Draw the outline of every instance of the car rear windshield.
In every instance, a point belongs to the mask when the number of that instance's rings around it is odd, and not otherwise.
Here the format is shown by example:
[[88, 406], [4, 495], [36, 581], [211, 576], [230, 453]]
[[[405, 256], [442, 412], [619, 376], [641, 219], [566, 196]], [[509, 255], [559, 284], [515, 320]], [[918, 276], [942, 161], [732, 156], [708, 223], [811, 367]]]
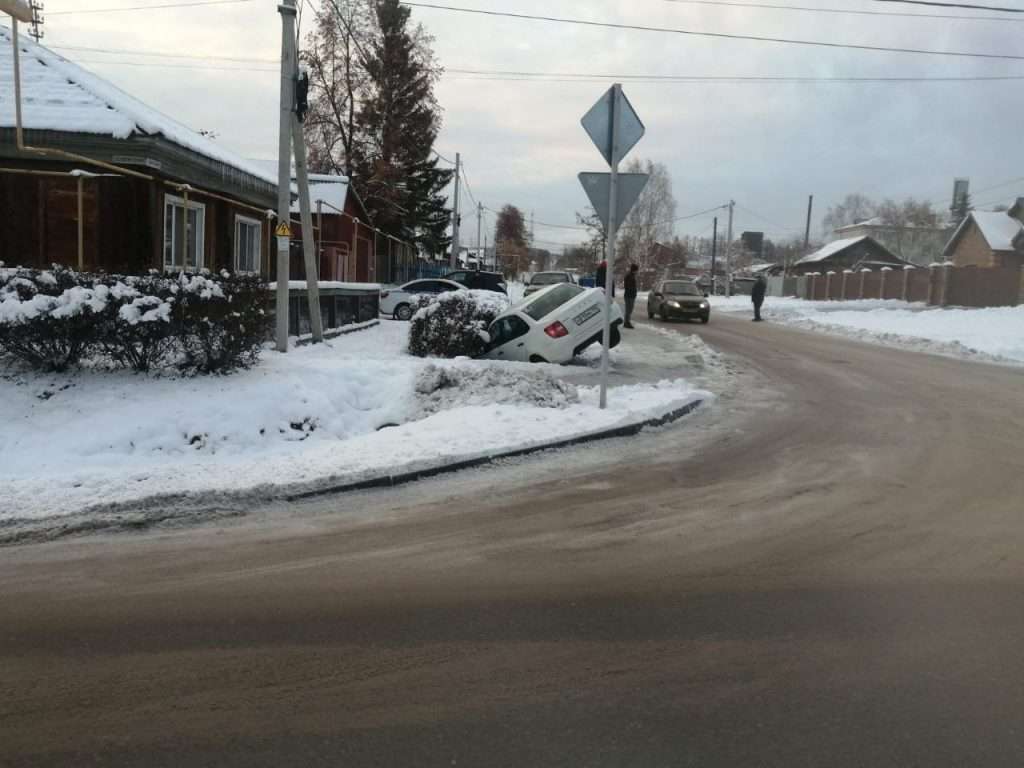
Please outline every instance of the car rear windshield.
[[678, 295], [690, 295], [699, 296], [703, 294], [696, 285], [688, 282], [677, 281], [675, 282], [665, 282], [663, 292], [667, 294]]
[[560, 273], [543, 273], [534, 275], [531, 281], [531, 285], [535, 286], [542, 285], [550, 285], [558, 283], [569, 282], [567, 275]]
[[576, 285], [565, 283], [546, 291], [539, 293], [525, 302], [521, 309], [526, 314], [534, 320], [540, 320], [587, 289]]

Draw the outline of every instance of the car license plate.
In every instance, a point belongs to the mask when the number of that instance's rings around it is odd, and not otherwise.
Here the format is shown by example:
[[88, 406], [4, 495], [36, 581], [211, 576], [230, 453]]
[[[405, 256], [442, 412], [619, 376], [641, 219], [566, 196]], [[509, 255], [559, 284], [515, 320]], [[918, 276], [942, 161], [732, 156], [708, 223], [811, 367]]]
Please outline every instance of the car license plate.
[[600, 313], [600, 305], [594, 304], [575, 317], [573, 319], [576, 325], [580, 326]]

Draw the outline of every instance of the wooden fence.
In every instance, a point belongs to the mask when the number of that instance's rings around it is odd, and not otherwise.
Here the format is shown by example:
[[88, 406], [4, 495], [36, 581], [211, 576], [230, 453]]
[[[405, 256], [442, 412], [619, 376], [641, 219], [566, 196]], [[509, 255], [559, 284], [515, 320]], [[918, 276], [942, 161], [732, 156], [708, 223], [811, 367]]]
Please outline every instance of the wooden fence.
[[769, 296], [791, 296], [812, 300], [845, 300], [882, 299], [924, 303], [935, 306], [991, 307], [1024, 305], [1024, 270], [1018, 267], [1000, 268], [955, 267], [946, 264], [923, 268], [913, 268], [852, 271], [811, 274], [795, 278], [774, 277], [769, 280]]

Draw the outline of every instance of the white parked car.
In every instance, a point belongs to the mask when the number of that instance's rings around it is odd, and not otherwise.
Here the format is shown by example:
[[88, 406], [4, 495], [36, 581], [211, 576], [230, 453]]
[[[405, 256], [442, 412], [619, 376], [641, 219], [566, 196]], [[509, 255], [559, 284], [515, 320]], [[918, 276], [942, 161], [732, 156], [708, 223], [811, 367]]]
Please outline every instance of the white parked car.
[[466, 290], [465, 286], [450, 280], [438, 279], [421, 279], [411, 281], [395, 289], [381, 290], [379, 309], [381, 314], [399, 320], [408, 321], [417, 309], [418, 303], [416, 297], [420, 295], [436, 295], [451, 291]]
[[[603, 339], [605, 296], [603, 290], [594, 288], [589, 289], [570, 283], [561, 283], [546, 288], [528, 297], [520, 304], [505, 311], [489, 326], [490, 347], [485, 357], [492, 359], [531, 362], [567, 363], [590, 345]], [[611, 348], [618, 344], [623, 317], [618, 305], [612, 304]]]

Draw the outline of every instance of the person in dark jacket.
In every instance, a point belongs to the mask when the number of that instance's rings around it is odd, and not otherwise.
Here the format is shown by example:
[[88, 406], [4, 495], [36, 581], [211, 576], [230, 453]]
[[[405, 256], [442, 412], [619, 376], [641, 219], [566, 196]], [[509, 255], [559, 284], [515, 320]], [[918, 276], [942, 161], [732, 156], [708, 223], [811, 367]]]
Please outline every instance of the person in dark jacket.
[[637, 264], [632, 264], [625, 278], [624, 285], [625, 320], [624, 327], [628, 329], [634, 328], [631, 322], [631, 317], [635, 304], [637, 293], [637, 275], [639, 268]]
[[765, 279], [763, 275], [759, 275], [752, 288], [751, 293], [755, 316], [753, 319], [756, 323], [762, 321], [761, 312], [761, 308], [764, 302], [767, 287]]

